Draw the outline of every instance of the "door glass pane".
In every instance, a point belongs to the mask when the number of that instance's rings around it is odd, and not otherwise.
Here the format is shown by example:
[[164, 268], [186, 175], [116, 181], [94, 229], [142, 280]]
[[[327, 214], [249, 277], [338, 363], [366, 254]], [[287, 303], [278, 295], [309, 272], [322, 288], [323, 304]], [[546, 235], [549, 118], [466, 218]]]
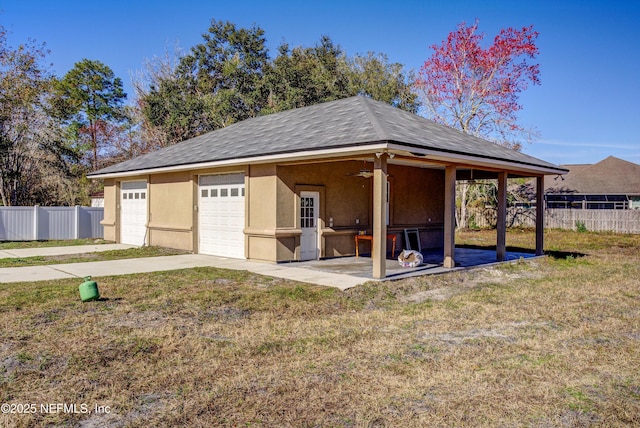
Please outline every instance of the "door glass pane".
[[301, 200], [301, 227], [307, 228], [311, 228], [315, 227], [315, 219], [314, 198], [303, 197]]

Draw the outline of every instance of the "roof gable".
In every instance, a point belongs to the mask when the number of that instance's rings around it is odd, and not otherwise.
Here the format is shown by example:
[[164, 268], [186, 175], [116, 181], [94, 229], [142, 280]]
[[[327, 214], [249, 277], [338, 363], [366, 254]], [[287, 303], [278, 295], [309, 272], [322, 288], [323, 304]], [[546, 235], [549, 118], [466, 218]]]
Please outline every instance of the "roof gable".
[[457, 153], [480, 158], [502, 160], [545, 168], [559, 169], [555, 165], [482, 139], [474, 137], [389, 105], [366, 97], [356, 96], [339, 100], [249, 119], [202, 135], [154, 152], [131, 159], [95, 172], [89, 176], [98, 177], [106, 174], [143, 171], [210, 162], [219, 162], [237, 159], [249, 159], [261, 156], [362, 146], [375, 143], [397, 143], [411, 147], [425, 148], [446, 153]]
[[547, 186], [547, 193], [601, 194], [636, 194], [640, 195], [640, 165], [617, 158], [618, 157], [610, 156], [605, 159], [595, 164], [589, 165], [563, 165], [569, 169], [569, 173], [560, 181], [556, 180]]

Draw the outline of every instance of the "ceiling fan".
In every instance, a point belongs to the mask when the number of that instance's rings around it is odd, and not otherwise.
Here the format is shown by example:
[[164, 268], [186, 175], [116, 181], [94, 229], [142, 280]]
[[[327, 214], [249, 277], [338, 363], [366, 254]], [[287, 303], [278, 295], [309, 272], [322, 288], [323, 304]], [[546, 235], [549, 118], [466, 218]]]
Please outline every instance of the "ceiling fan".
[[345, 174], [345, 175], [355, 177], [371, 178], [374, 175], [372, 170], [367, 167], [367, 162], [363, 160], [362, 167], [358, 172]]
[[345, 175], [352, 176], [367, 178], [371, 178], [374, 175], [372, 171], [365, 168], [366, 169], [361, 169], [359, 172], [355, 173], [349, 173]]

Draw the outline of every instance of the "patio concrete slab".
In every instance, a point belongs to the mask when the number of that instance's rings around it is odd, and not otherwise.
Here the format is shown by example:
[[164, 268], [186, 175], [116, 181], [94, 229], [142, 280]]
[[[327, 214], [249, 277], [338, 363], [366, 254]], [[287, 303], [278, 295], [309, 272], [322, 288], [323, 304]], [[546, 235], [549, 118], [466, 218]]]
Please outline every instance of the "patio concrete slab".
[[[495, 250], [490, 250], [460, 247], [455, 249], [454, 258], [457, 266], [453, 269], [442, 268], [443, 253], [441, 249], [437, 250], [423, 251], [424, 264], [414, 268], [401, 267], [396, 259], [386, 259], [386, 280], [393, 280], [422, 275], [448, 273], [456, 270], [467, 269], [472, 267], [489, 265], [497, 263]], [[372, 281], [372, 262], [369, 256], [360, 257], [346, 257], [314, 261], [298, 262], [297, 265], [308, 269], [341, 273]], [[536, 257], [534, 253], [516, 252], [506, 252], [505, 261], [511, 261]]]

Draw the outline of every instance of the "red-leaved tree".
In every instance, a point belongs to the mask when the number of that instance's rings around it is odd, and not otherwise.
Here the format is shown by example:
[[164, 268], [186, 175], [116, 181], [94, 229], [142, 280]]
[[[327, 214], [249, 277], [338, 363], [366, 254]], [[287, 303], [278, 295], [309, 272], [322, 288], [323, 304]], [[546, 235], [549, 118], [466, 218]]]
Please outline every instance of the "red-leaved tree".
[[493, 44], [485, 48], [480, 45], [485, 35], [477, 32], [478, 20], [468, 27], [463, 21], [440, 45], [432, 45], [433, 54], [421, 67], [416, 83], [428, 116], [432, 119], [477, 136], [483, 137], [515, 149], [520, 149], [522, 140], [529, 140], [535, 133], [518, 124], [517, 114], [521, 107], [518, 100], [519, 94], [531, 84], [539, 85], [539, 64], [532, 64], [539, 51], [535, 43], [538, 35], [532, 26], [516, 29], [512, 28], [502, 29], [494, 39]]

